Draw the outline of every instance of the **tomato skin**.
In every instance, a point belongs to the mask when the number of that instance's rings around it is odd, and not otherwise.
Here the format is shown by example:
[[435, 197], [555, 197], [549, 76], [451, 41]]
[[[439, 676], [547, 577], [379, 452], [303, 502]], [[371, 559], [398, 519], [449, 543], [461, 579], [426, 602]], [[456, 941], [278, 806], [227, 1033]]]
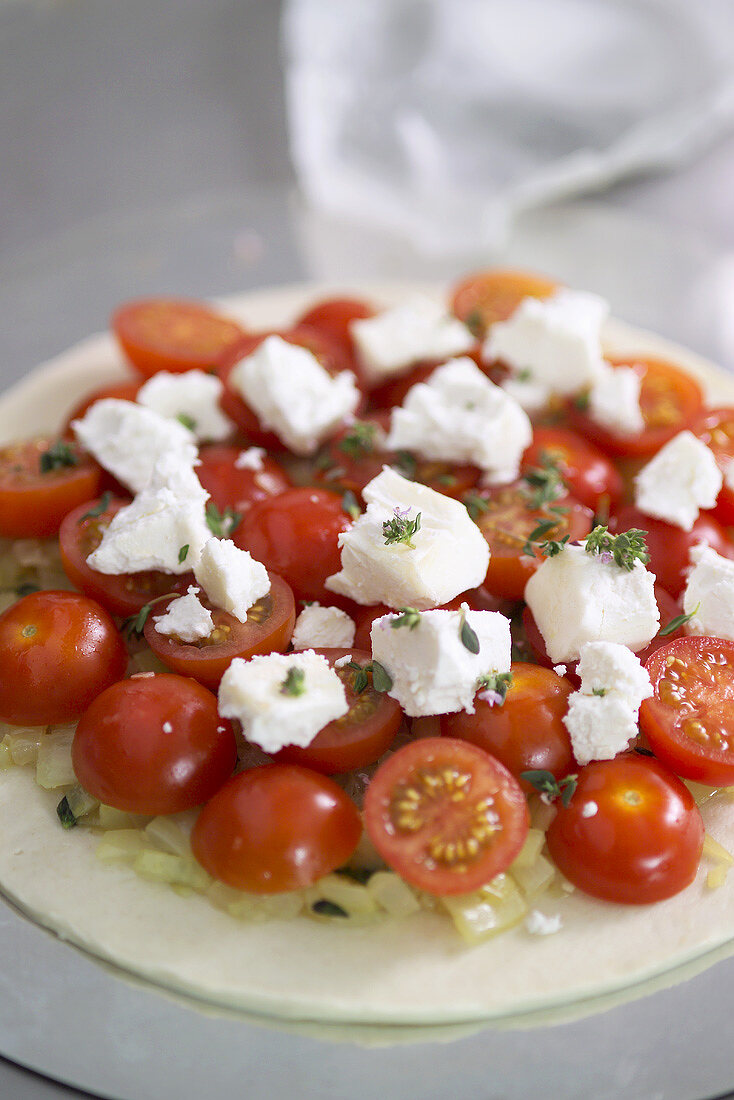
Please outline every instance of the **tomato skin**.
[[242, 515], [252, 504], [283, 492], [292, 487], [292, 482], [281, 466], [269, 456], [263, 456], [261, 470], [236, 467], [235, 462], [242, 451], [239, 447], [218, 444], [201, 447], [199, 453], [200, 465], [195, 469], [199, 480], [220, 512], [229, 508]]
[[81, 419], [89, 408], [99, 400], [108, 399], [126, 400], [131, 402], [135, 401], [142, 384], [140, 381], [129, 381], [112, 384], [96, 389], [77, 402], [67, 415], [62, 433], [63, 436], [73, 435], [72, 422], [76, 419]]
[[[648, 904], [673, 896], [689, 885], [695, 877], [703, 846], [704, 828], [700, 813], [691, 794], [682, 782], [657, 760], [628, 752], [610, 761], [593, 761], [580, 770], [576, 789], [567, 809], [560, 805], [547, 834], [548, 849], [561, 873], [584, 892], [608, 901], [626, 904]], [[584, 809], [591, 801], [597, 805], [597, 813], [584, 817]]]
[[185, 643], [155, 630], [155, 619], [166, 612], [170, 600], [157, 604], [145, 623], [144, 636], [152, 651], [175, 673], [191, 677], [211, 690], [216, 690], [226, 669], [236, 656], [245, 659], [274, 652], [285, 652], [291, 640], [296, 616], [295, 602], [291, 588], [279, 577], [270, 573], [271, 589], [269, 595], [255, 604], [248, 613], [248, 621], [244, 624], [228, 613], [214, 606], [201, 591], [199, 599], [212, 613], [215, 629], [212, 637], [199, 643]]
[[685, 778], [713, 786], [734, 785], [734, 715], [731, 708], [731, 700], [734, 689], [734, 642], [700, 635], [678, 638], [656, 650], [645, 664], [653, 685], [654, 695], [643, 702], [640, 712], [640, 725], [657, 757], [672, 770]]
[[98, 695], [124, 675], [128, 657], [123, 639], [107, 612], [95, 602], [82, 595], [64, 591], [42, 591], [26, 596], [0, 616], [0, 719], [13, 724], [41, 725], [68, 722], [79, 716]]
[[612, 508], [620, 502], [624, 488], [621, 476], [605, 454], [578, 434], [568, 429], [543, 427], [534, 428], [532, 441], [522, 458], [521, 471], [541, 467], [544, 455], [550, 457], [558, 466], [571, 494], [582, 504], [595, 511], [604, 498]]
[[[399, 704], [387, 694], [374, 691], [371, 682], [361, 694], [355, 694], [354, 687], [356, 670], [342, 667], [334, 669], [345, 687], [350, 712], [342, 718], [331, 722], [320, 731], [310, 745], [305, 748], [293, 745], [286, 746], [275, 757], [276, 761], [300, 764], [326, 775], [342, 773], [365, 767], [373, 763], [390, 748], [400, 728], [403, 716]], [[370, 651], [362, 651], [353, 647], [349, 649], [337, 648], [317, 648], [314, 652], [327, 658], [332, 669], [336, 660], [350, 654], [353, 661], [364, 667], [371, 659]]]
[[459, 282], [453, 289], [451, 297], [453, 313], [467, 323], [478, 336], [484, 336], [491, 324], [508, 319], [523, 299], [527, 297], [545, 298], [551, 296], [559, 287], [558, 283], [542, 276], [527, 272], [511, 270], [488, 270], [471, 274]]
[[142, 376], [149, 377], [161, 370], [178, 373], [194, 369], [207, 370], [215, 367], [223, 356], [243, 335], [243, 330], [237, 323], [198, 301], [163, 298], [150, 298], [128, 302], [122, 305], [112, 314], [111, 327], [129, 362]]
[[[466, 893], [479, 888], [511, 864], [524, 842], [529, 826], [527, 803], [518, 782], [500, 762], [478, 747], [455, 738], [423, 738], [403, 746], [380, 765], [367, 789], [364, 807], [367, 832], [382, 858], [410, 884], [440, 896]], [[476, 843], [476, 852], [455, 850]]]
[[353, 853], [361, 836], [362, 828], [358, 810], [344, 792], [331, 780], [308, 769], [289, 764], [271, 764], [245, 771], [230, 779], [204, 807], [195, 824], [191, 838], [193, 854], [210, 875], [234, 888], [260, 894], [271, 894], [305, 888], [343, 864]]
[[[734, 407], [720, 407], [704, 410], [691, 426], [691, 431], [711, 449], [721, 470], [725, 474], [734, 457]], [[725, 482], [719, 494], [713, 514], [719, 522], [726, 526], [734, 525], [734, 490]]]
[[344, 298], [334, 298], [321, 301], [310, 307], [296, 322], [296, 327], [305, 327], [321, 333], [333, 341], [340, 351], [349, 368], [356, 371], [358, 367], [350, 326], [353, 321], [366, 319], [374, 316], [375, 310], [360, 299]]
[[568, 698], [573, 688], [571, 682], [548, 669], [522, 662], [512, 662], [513, 681], [503, 704], [492, 706], [478, 695], [475, 701], [475, 713], [460, 712], [440, 716], [441, 736], [457, 738], [472, 743], [498, 759], [513, 775], [527, 794], [535, 789], [520, 776], [523, 771], [541, 769], [549, 771], [559, 780], [576, 769], [569, 733], [563, 722], [568, 706]]
[[215, 695], [191, 679], [167, 674], [151, 676], [137, 676], [118, 682], [99, 695], [83, 715], [76, 730], [72, 746], [74, 772], [84, 789], [105, 804], [128, 812], [153, 815], [174, 813], [195, 807], [210, 798], [231, 775], [238, 757], [232, 725], [218, 715]]
[[56, 534], [65, 515], [73, 509], [99, 492], [103, 475], [102, 469], [74, 443], [67, 443], [77, 460], [77, 465], [55, 469], [42, 473], [40, 467], [41, 457], [56, 440], [40, 437], [6, 445], [0, 449], [0, 536], [10, 538], [41, 538]]
[[348, 529], [351, 522], [343, 507], [341, 497], [336, 493], [310, 488], [295, 488], [272, 498], [253, 504], [234, 533], [232, 538], [240, 548], [247, 550], [270, 571], [284, 578], [291, 587], [297, 600], [316, 600], [333, 604], [336, 597], [324, 587], [325, 579], [341, 569], [341, 557], [337, 542], [338, 534]]
[[609, 527], [615, 531], [624, 531], [635, 527], [646, 531], [645, 539], [650, 555], [649, 570], [654, 573], [659, 584], [677, 600], [686, 583], [686, 571], [690, 565], [689, 553], [692, 546], [701, 542], [710, 544], [716, 552], [727, 558], [734, 558], [734, 545], [723, 527], [710, 513], [702, 511], [690, 532], [647, 515], [630, 505], [622, 507], [613, 517]]

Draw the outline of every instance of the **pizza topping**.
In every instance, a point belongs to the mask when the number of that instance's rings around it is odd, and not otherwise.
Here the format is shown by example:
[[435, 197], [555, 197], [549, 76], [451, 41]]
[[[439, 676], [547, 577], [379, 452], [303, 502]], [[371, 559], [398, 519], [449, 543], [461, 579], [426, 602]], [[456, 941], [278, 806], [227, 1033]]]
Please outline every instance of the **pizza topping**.
[[264, 461], [267, 451], [261, 447], [251, 447], [246, 450], [241, 451], [235, 460], [234, 465], [236, 469], [249, 469], [256, 472], [264, 470]]
[[241, 622], [246, 622], [250, 608], [270, 591], [270, 581], [266, 568], [259, 562], [254, 560], [248, 552], [239, 548], [229, 539], [211, 538], [204, 544], [199, 558], [194, 567], [195, 577], [213, 603], [228, 612]]
[[428, 359], [443, 360], [470, 350], [475, 341], [465, 324], [447, 314], [443, 306], [429, 298], [416, 296], [400, 305], [382, 312], [374, 317], [353, 321], [350, 325], [350, 332], [359, 356], [360, 364], [369, 382], [373, 385], [405, 372], [416, 362]]
[[664, 520], [687, 531], [691, 531], [701, 509], [713, 508], [723, 483], [723, 477], [712, 451], [690, 431], [683, 431], [666, 444], [643, 468], [635, 479], [635, 503], [641, 512]]
[[305, 607], [296, 620], [292, 641], [293, 649], [298, 650], [323, 647], [334, 648], [345, 648], [353, 645], [356, 627], [354, 622], [346, 612], [336, 607], [324, 607], [316, 601]]
[[192, 370], [182, 373], [158, 372], [140, 388], [136, 398], [137, 402], [163, 417], [176, 419], [192, 432], [198, 441], [221, 441], [232, 434], [233, 425], [220, 409], [219, 402], [224, 387], [222, 381], [215, 375], [199, 370]]
[[578, 665], [578, 674], [581, 678], [581, 689], [570, 696], [564, 722], [570, 734], [575, 757], [579, 764], [586, 764], [590, 761], [612, 759], [627, 748], [629, 744], [638, 734], [638, 715], [642, 700], [649, 697], [653, 691], [649, 677], [633, 652], [625, 646], [608, 642], [590, 642], [583, 647]]
[[168, 604], [165, 614], [154, 617], [155, 629], [158, 633], [175, 638], [183, 642], [192, 642], [209, 637], [214, 629], [214, 623], [210, 611], [202, 605], [198, 597], [199, 589], [194, 586], [189, 586], [186, 595], [174, 599]]
[[613, 367], [604, 362], [603, 368], [589, 393], [589, 414], [594, 421], [611, 431], [623, 434], [641, 432], [645, 425], [640, 405], [641, 375], [630, 367], [624, 366]]

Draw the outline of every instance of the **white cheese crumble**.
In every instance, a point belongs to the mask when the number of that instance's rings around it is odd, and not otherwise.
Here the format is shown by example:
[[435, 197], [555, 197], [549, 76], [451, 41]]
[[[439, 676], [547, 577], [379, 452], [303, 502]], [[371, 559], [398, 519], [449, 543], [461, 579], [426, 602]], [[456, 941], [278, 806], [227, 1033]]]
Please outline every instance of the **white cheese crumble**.
[[553, 670], [557, 675], [561, 676], [565, 676], [567, 672], [567, 665], [563, 664], [558, 664], [553, 666]]
[[264, 448], [254, 446], [240, 452], [235, 460], [234, 465], [236, 469], [247, 469], [259, 472], [264, 469], [264, 459], [267, 453]]
[[707, 544], [698, 544], [690, 549], [690, 557], [693, 567], [689, 573], [683, 597], [684, 614], [692, 616], [686, 627], [688, 633], [714, 636], [734, 640], [734, 562], [720, 555]]
[[[326, 580], [326, 588], [364, 605], [383, 603], [390, 607], [408, 606], [423, 609], [437, 607], [483, 582], [489, 562], [488, 544], [462, 504], [425, 486], [407, 480], [390, 467], [385, 469], [362, 490], [367, 509], [347, 531], [338, 535], [342, 570]], [[403, 542], [386, 543], [382, 525], [395, 519], [398, 513], [415, 521], [420, 513], [420, 528], [411, 539], [412, 547]]]
[[549, 404], [552, 394], [550, 388], [529, 378], [518, 376], [511, 376], [501, 380], [499, 384], [503, 391], [516, 401], [527, 414], [533, 415], [542, 411]]
[[326, 437], [356, 409], [361, 397], [354, 374], [344, 370], [332, 377], [312, 352], [274, 335], [268, 337], [249, 355], [236, 364], [229, 376], [229, 382], [255, 413], [264, 427], [272, 431], [297, 455], [310, 455]]
[[610, 431], [621, 434], [631, 434], [643, 432], [645, 424], [640, 404], [642, 377], [630, 366], [613, 367], [605, 362], [602, 371], [589, 393], [589, 413], [592, 419]]
[[525, 927], [527, 932], [532, 935], [549, 935], [557, 933], [563, 926], [560, 914], [551, 915], [547, 915], [538, 910], [531, 910], [525, 921]]
[[198, 457], [194, 434], [176, 420], [171, 420], [132, 402], [114, 399], [104, 399], [94, 403], [81, 419], [73, 421], [72, 426], [83, 447], [92, 454], [99, 464], [135, 493], [139, 492], [149, 484], [157, 465], [164, 456], [177, 459], [184, 465], [192, 467]]
[[604, 369], [601, 341], [601, 326], [608, 313], [608, 304], [596, 295], [564, 289], [545, 299], [524, 298], [508, 320], [495, 323], [491, 328], [482, 348], [484, 361], [499, 360], [518, 372], [529, 372], [529, 380], [554, 393], [569, 396], [594, 383]]
[[350, 663], [353, 659], [353, 655], [350, 653], [339, 658], [334, 661], [334, 668], [340, 668], [344, 667]]
[[554, 557], [547, 558], [529, 580], [525, 589], [525, 599], [534, 617], [552, 663], [577, 660], [585, 643], [596, 641], [617, 642], [635, 651], [642, 649], [657, 634], [660, 618], [654, 591], [655, 578], [638, 559], [629, 571], [597, 553], [587, 553], [584, 544], [570, 544]]
[[350, 325], [350, 331], [364, 371], [370, 382], [376, 384], [392, 376], [405, 372], [416, 362], [428, 359], [442, 360], [469, 350], [475, 342], [468, 328], [459, 320], [447, 313], [444, 306], [427, 297], [415, 296], [398, 306], [381, 312], [374, 317], [353, 321]]
[[635, 500], [638, 510], [688, 531], [692, 530], [700, 510], [713, 507], [723, 483], [723, 476], [710, 449], [690, 431], [684, 430], [671, 439], [642, 469], [635, 479]]
[[197, 369], [193, 369], [182, 373], [157, 372], [139, 390], [136, 399], [138, 403], [166, 418], [178, 420], [192, 431], [198, 441], [220, 441], [232, 434], [233, 424], [220, 408], [219, 401], [224, 387], [221, 378]]
[[590, 801], [585, 803], [581, 811], [581, 816], [588, 819], [597, 815], [598, 811], [598, 804], [594, 801]]
[[194, 586], [189, 586], [185, 595], [171, 601], [163, 615], [154, 618], [154, 629], [162, 635], [175, 637], [186, 643], [191, 643], [209, 637], [214, 628], [214, 622], [210, 611], [202, 605], [198, 597], [199, 589]]
[[[343, 683], [324, 657], [310, 650], [287, 655], [275, 654], [254, 657], [248, 661], [238, 658], [234, 659], [224, 674], [219, 689], [219, 713], [224, 717], [237, 719], [241, 722], [245, 739], [271, 754], [290, 744], [306, 748], [328, 723], [345, 715], [349, 708]], [[303, 674], [300, 693], [291, 695], [285, 688], [291, 669]]]
[[[474, 698], [482, 677], [509, 671], [511, 663], [510, 621], [498, 612], [472, 611], [464, 604], [462, 611], [440, 610], [423, 611], [414, 627], [392, 625], [401, 617], [390, 614], [377, 618], [371, 626], [372, 658], [383, 666], [393, 681], [388, 694], [399, 702], [406, 714], [412, 717], [451, 713], [463, 710], [474, 714]], [[465, 622], [474, 632], [479, 644], [479, 653], [472, 653], [462, 641], [462, 627]]]
[[269, 592], [271, 587], [270, 578], [264, 565], [253, 559], [248, 551], [238, 548], [232, 540], [209, 538], [203, 547], [199, 558], [194, 565], [194, 573], [197, 581], [213, 604], [232, 615], [242, 623], [246, 623], [248, 610]]
[[304, 608], [296, 620], [292, 640], [293, 650], [300, 650], [314, 648], [347, 648], [353, 644], [356, 630], [356, 625], [350, 616], [339, 608], [332, 606], [322, 606], [319, 602], [314, 602]]
[[387, 447], [393, 450], [409, 450], [427, 459], [478, 465], [493, 482], [509, 482], [518, 476], [521, 456], [532, 440], [532, 428], [529, 418], [517, 402], [487, 378], [469, 357], [451, 360], [433, 372], [427, 381], [413, 386], [408, 392], [402, 406], [393, 409]]

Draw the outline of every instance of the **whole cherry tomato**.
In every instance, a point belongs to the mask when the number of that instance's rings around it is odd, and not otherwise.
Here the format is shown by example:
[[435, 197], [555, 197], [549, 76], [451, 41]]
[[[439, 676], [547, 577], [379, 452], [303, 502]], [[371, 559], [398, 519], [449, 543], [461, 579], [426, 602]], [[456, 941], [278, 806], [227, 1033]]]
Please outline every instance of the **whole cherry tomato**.
[[262, 455], [260, 468], [246, 467], [237, 464], [242, 452], [241, 448], [224, 445], [209, 445], [201, 448], [199, 452], [199, 464], [196, 469], [199, 480], [221, 513], [228, 508], [241, 515], [255, 502], [277, 495], [292, 487], [292, 482], [281, 466], [270, 456]]

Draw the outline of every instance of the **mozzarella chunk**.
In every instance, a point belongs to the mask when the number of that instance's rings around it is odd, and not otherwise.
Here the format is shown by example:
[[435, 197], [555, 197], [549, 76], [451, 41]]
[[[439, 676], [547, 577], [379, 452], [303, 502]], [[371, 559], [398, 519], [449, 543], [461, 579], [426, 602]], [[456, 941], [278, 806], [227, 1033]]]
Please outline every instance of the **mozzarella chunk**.
[[192, 467], [198, 457], [194, 434], [176, 420], [171, 420], [132, 402], [115, 399], [104, 399], [94, 403], [81, 419], [73, 421], [72, 426], [80, 442], [104, 468], [135, 493], [139, 492], [147, 486], [162, 456], [178, 459], [185, 466]]
[[246, 450], [241, 451], [235, 460], [234, 465], [236, 469], [249, 469], [258, 472], [262, 471], [264, 467], [264, 458], [266, 454], [266, 449], [259, 447], [251, 447]]
[[570, 395], [594, 383], [603, 371], [603, 358], [601, 344], [601, 326], [608, 313], [608, 304], [596, 295], [562, 289], [544, 300], [531, 297], [523, 299], [510, 318], [492, 326], [482, 348], [483, 358], [487, 361], [499, 360], [519, 372], [529, 372], [530, 380], [543, 386], [555, 394]]
[[343, 370], [335, 376], [330, 375], [312, 352], [274, 335], [264, 340], [252, 353], [236, 364], [229, 376], [230, 383], [255, 413], [264, 427], [276, 433], [281, 441], [296, 454], [305, 455], [313, 453], [319, 445], [345, 418], [354, 413], [361, 397], [353, 372]]
[[214, 628], [214, 622], [210, 611], [202, 605], [198, 597], [199, 589], [194, 586], [188, 586], [187, 594], [172, 601], [168, 606], [165, 614], [155, 617], [154, 622], [154, 629], [161, 634], [174, 637], [183, 642], [190, 643], [209, 637]]
[[219, 401], [224, 387], [222, 381], [216, 376], [197, 369], [193, 369], [182, 373], [157, 372], [140, 389], [136, 399], [138, 403], [166, 418], [178, 420], [192, 431], [198, 441], [221, 441], [231, 434], [233, 427], [232, 423], [219, 407]]
[[350, 616], [339, 608], [331, 606], [324, 607], [316, 601], [303, 609], [296, 621], [291, 644], [296, 651], [311, 648], [347, 648], [353, 645], [356, 625]]
[[400, 305], [384, 311], [373, 317], [354, 321], [350, 325], [350, 333], [359, 354], [362, 367], [369, 380], [376, 384], [392, 376], [403, 373], [419, 360], [430, 359], [442, 360], [469, 350], [474, 345], [474, 339], [465, 324], [446, 312], [445, 307], [428, 297], [415, 296]]
[[671, 439], [642, 469], [635, 479], [635, 499], [638, 510], [688, 531], [692, 530], [701, 508], [713, 508], [723, 483], [723, 476], [710, 449], [690, 431], [684, 430]]
[[554, 664], [576, 660], [585, 644], [592, 641], [612, 641], [627, 646], [634, 651], [642, 649], [656, 635], [659, 624], [659, 612], [654, 593], [654, 575], [638, 560], [629, 571], [600, 555], [586, 552], [584, 545], [567, 545], [559, 554], [545, 560], [526, 585], [525, 598], [544, 640], [549, 657]]
[[687, 625], [687, 631], [694, 634], [702, 634], [734, 640], [734, 561], [724, 558], [706, 544], [698, 544], [690, 549], [690, 558], [693, 565], [688, 577], [683, 599], [684, 613], [692, 616]]
[[[326, 588], [364, 605], [383, 603], [392, 608], [407, 606], [424, 609], [440, 606], [461, 593], [482, 583], [489, 563], [488, 544], [462, 504], [425, 486], [407, 480], [390, 467], [385, 469], [362, 490], [368, 508], [349, 529], [338, 536], [342, 565], [342, 571], [326, 579]], [[412, 547], [403, 542], [386, 544], [383, 524], [395, 520], [397, 512], [414, 521], [420, 513], [420, 528], [411, 539]]]
[[612, 693], [604, 696], [587, 695], [577, 692], [570, 695], [568, 710], [563, 720], [570, 734], [574, 755], [581, 767], [593, 760], [605, 760], [612, 759], [627, 748], [630, 742], [639, 733], [636, 712], [628, 706], [623, 696]]
[[520, 376], [514, 376], [503, 379], [499, 385], [505, 393], [518, 403], [527, 414], [531, 415], [541, 412], [549, 403], [553, 392], [545, 385]]
[[[471, 611], [464, 604], [462, 611], [438, 610], [423, 611], [416, 626], [393, 626], [400, 616], [389, 614], [374, 620], [371, 630], [372, 658], [383, 666], [393, 681], [388, 694], [399, 702], [406, 714], [413, 717], [451, 713], [463, 710], [474, 714], [474, 695], [483, 676], [509, 671], [511, 663], [510, 621], [498, 612]], [[479, 653], [471, 653], [462, 642], [462, 627], [465, 621], [474, 632], [479, 642]]]
[[415, 385], [408, 391], [402, 407], [393, 409], [387, 443], [388, 449], [412, 451], [427, 459], [477, 465], [495, 482], [508, 482], [518, 477], [521, 456], [533, 437], [529, 418], [517, 402], [487, 378], [470, 358], [466, 357], [452, 360], [434, 371], [426, 382]]
[[645, 424], [640, 405], [641, 377], [632, 367], [626, 366], [612, 367], [605, 363], [601, 374], [593, 385], [589, 394], [589, 413], [593, 420], [613, 432], [623, 434], [641, 433], [644, 429]]
[[[238, 658], [233, 660], [223, 676], [218, 693], [219, 713], [224, 717], [237, 719], [241, 722], [246, 740], [257, 745], [269, 754], [291, 744], [306, 748], [328, 723], [345, 715], [349, 709], [344, 686], [336, 672], [330, 667], [326, 658], [309, 651], [286, 655], [273, 653], [266, 656], [257, 656], [248, 661]], [[286, 687], [291, 670], [303, 675], [298, 694], [289, 694]]]
[[652, 695], [652, 688], [649, 676], [634, 652], [626, 646], [606, 641], [588, 642], [582, 649], [577, 671], [581, 679], [581, 691], [587, 695], [603, 692], [607, 694], [613, 692], [625, 698], [633, 709], [638, 710], [642, 701]]
[[199, 558], [194, 565], [195, 578], [213, 604], [232, 615], [242, 623], [246, 622], [248, 610], [270, 591], [271, 583], [265, 566], [252, 558], [249, 552], [238, 548], [232, 540], [214, 538], [210, 537], [203, 547]]

